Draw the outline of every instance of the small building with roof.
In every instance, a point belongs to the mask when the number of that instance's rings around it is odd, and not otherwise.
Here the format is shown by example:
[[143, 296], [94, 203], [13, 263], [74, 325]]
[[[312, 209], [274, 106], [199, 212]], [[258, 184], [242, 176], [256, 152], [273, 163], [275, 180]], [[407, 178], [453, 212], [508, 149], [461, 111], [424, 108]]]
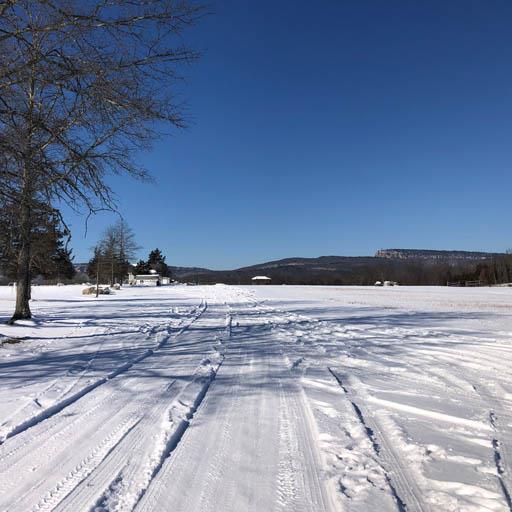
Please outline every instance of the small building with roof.
[[166, 277], [163, 277], [154, 270], [150, 270], [150, 274], [139, 274], [137, 275], [129, 274], [128, 279], [129, 284], [133, 286], [158, 286], [170, 284], [170, 278]]
[[259, 285], [267, 285], [271, 284], [271, 278], [266, 276], [256, 276], [251, 279], [252, 284]]

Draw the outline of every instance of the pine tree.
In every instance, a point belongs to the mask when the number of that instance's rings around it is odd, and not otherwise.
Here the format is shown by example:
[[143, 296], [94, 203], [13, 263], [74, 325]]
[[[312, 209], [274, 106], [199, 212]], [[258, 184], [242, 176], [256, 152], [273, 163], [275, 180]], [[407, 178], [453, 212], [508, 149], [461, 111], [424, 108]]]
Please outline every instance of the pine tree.
[[[67, 230], [62, 226], [58, 216], [46, 213], [43, 208], [33, 214], [37, 222], [31, 231], [31, 241], [32, 251], [29, 264], [31, 277], [40, 276], [46, 280], [55, 280], [59, 281], [73, 278], [75, 274], [72, 258], [71, 250], [66, 247], [65, 239], [68, 235]], [[0, 211], [0, 266], [3, 273], [9, 278], [14, 280], [18, 273], [18, 260], [17, 256], [20, 243], [19, 233], [16, 229], [16, 223], [13, 219], [14, 210], [5, 205]]]
[[139, 275], [145, 275], [150, 273], [151, 268], [149, 265], [149, 263], [141, 259], [135, 266], [133, 270], [134, 274]]
[[157, 248], [150, 252], [148, 258], [148, 262], [149, 268], [156, 271], [160, 275], [164, 277], [170, 277], [170, 270], [168, 266], [165, 261], [166, 257], [162, 255], [162, 252]]

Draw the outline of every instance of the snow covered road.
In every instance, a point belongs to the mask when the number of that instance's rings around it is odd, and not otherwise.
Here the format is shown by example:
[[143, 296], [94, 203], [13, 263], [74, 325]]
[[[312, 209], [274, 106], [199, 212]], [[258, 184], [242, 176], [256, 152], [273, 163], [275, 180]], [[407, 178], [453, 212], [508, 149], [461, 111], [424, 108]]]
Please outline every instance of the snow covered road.
[[[35, 287], [34, 322], [0, 328], [0, 510], [19, 511], [279, 511], [512, 511], [512, 290], [504, 289], [309, 287], [235, 287], [221, 286], [124, 289], [98, 299], [80, 296], [80, 287]], [[12, 304], [12, 290], [2, 286], [0, 290], [0, 315], [7, 316]]]

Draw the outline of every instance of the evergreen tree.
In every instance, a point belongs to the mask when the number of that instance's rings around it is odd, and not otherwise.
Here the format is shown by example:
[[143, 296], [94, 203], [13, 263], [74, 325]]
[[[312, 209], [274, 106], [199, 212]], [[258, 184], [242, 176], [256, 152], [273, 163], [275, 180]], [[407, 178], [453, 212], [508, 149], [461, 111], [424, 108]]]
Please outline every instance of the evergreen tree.
[[76, 273], [72, 260], [71, 250], [66, 248], [64, 241], [62, 239], [63, 234], [59, 232], [49, 234], [44, 238], [40, 240], [41, 244], [41, 252], [35, 254], [32, 272], [34, 276], [40, 275], [47, 280], [63, 281], [72, 279]]
[[133, 270], [134, 274], [139, 275], [144, 275], [149, 274], [151, 268], [147, 262], [141, 259], [135, 266]]
[[[32, 252], [30, 260], [30, 277], [40, 276], [46, 280], [55, 280], [59, 281], [73, 278], [76, 273], [72, 261], [71, 250], [67, 248], [64, 240], [68, 236], [68, 232], [62, 225], [58, 216], [54, 214], [49, 214], [40, 208], [33, 216], [37, 221], [31, 232], [31, 238]], [[18, 271], [18, 260], [17, 256], [20, 239], [13, 216], [15, 210], [4, 204], [0, 211], [0, 266], [3, 273], [12, 280], [16, 278]]]
[[162, 255], [162, 252], [157, 248], [149, 252], [148, 260], [148, 264], [150, 269], [155, 271], [159, 274], [164, 277], [170, 277], [170, 270], [168, 266], [165, 261], [166, 257]]

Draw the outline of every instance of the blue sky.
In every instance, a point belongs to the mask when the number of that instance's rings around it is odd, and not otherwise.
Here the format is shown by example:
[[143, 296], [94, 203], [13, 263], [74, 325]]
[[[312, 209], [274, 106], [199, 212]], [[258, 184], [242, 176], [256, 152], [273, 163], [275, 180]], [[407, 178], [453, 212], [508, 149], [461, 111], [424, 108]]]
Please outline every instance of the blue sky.
[[[155, 185], [119, 180], [113, 183], [119, 198], [119, 209], [136, 234], [144, 256], [153, 247], [161, 248], [172, 265], [232, 268], [282, 257], [332, 255], [370, 255], [380, 248], [392, 247], [502, 251], [512, 247], [510, 190], [512, 183], [512, 1], [475, 1], [325, 0], [321, 2], [219, 0], [212, 5], [214, 12], [184, 36], [189, 44], [205, 53], [199, 62], [183, 70], [187, 79], [179, 94], [186, 103], [190, 127], [156, 143], [153, 150], [139, 157], [156, 179]], [[103, 213], [91, 219], [85, 239], [85, 218], [69, 215], [75, 261], [88, 261], [91, 248], [104, 227], [116, 218]]]

